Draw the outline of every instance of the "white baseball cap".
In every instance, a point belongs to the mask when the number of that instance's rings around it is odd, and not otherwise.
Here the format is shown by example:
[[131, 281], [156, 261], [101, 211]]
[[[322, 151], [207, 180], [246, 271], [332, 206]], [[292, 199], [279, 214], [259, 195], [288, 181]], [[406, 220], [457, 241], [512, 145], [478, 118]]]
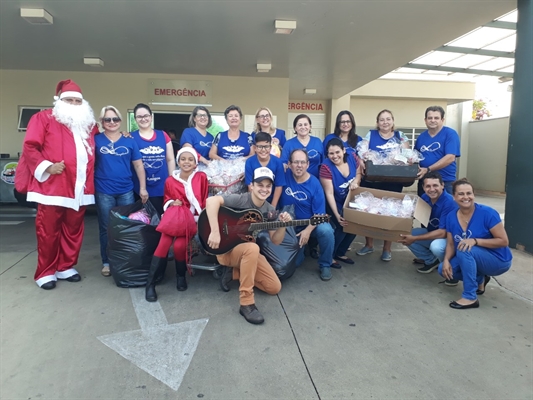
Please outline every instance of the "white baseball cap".
[[272, 171], [268, 168], [266, 167], [261, 167], [254, 170], [254, 177], [253, 181], [258, 183], [265, 179], [270, 179], [273, 183], [274, 181], [274, 175]]

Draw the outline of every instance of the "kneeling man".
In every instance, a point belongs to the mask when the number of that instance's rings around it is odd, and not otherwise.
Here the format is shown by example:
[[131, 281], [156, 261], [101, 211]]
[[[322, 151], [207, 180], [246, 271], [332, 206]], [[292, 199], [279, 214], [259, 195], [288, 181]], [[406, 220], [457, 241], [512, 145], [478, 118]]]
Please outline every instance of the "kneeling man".
[[[417, 258], [423, 261], [424, 265], [416, 271], [427, 274], [438, 268], [439, 263], [443, 261], [446, 247], [446, 216], [452, 211], [457, 210], [457, 205], [452, 196], [444, 190], [444, 183], [440, 174], [432, 171], [426, 174], [422, 179], [424, 194], [420, 197], [431, 206], [431, 213], [429, 222], [427, 228], [414, 228], [411, 235], [402, 235], [403, 239], [399, 241], [408, 247]], [[445, 284], [452, 285], [448, 280]]]

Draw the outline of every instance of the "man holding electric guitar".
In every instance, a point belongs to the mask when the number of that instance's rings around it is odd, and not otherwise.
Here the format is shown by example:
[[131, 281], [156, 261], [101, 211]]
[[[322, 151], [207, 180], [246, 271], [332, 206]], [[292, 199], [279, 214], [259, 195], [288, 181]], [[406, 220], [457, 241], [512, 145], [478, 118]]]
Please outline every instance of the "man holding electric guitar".
[[[269, 232], [272, 243], [277, 244], [282, 242], [285, 235], [285, 228], [292, 219], [288, 213], [280, 213], [277, 222], [260, 224], [263, 222], [262, 216], [275, 215], [275, 208], [265, 200], [271, 195], [274, 179], [274, 175], [271, 170], [265, 167], [255, 169], [250, 192], [243, 194], [233, 194], [226, 196], [215, 196], [207, 198], [205, 211], [200, 217], [198, 223], [200, 240], [207, 251], [217, 255], [218, 263], [230, 268], [225, 268], [221, 278], [221, 286], [224, 291], [228, 291], [227, 285], [232, 278], [240, 280], [240, 314], [249, 322], [253, 324], [260, 324], [264, 322], [264, 318], [255, 305], [253, 286], [275, 296], [281, 289], [281, 282], [264, 256], [260, 254], [259, 247], [253, 240], [253, 236], [249, 229], [249, 223], [258, 223], [260, 229], [270, 228]], [[231, 221], [231, 216], [222, 216], [223, 206], [233, 209], [245, 209], [244, 214], [235, 221]], [[232, 237], [233, 228], [235, 240], [229, 239], [225, 237]], [[210, 231], [206, 241], [204, 235]], [[222, 249], [222, 244], [228, 247]], [[242, 226], [246, 228], [238, 230]]]

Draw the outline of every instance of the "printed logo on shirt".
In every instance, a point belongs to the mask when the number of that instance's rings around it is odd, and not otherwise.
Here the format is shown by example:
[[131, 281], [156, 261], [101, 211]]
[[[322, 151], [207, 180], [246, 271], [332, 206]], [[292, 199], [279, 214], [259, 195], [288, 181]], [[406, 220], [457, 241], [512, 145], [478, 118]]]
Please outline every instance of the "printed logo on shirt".
[[472, 234], [472, 233], [469, 229], [467, 232], [463, 232], [462, 235], [454, 235], [454, 238], [455, 242], [459, 242], [462, 240], [468, 239], [471, 238]]
[[310, 149], [312, 150], [308, 150], [308, 156], [310, 159], [314, 158], [319, 157], [320, 153], [315, 149]]
[[423, 152], [433, 152], [439, 150], [441, 146], [439, 142], [433, 142], [428, 146], [422, 145], [420, 151]]
[[152, 154], [150, 155], [156, 154], [160, 154], [164, 152], [165, 150], [166, 149], [159, 147], [161, 146], [150, 146], [139, 150], [143, 154]]
[[165, 163], [161, 160], [157, 160], [153, 162], [150, 162], [145, 160], [143, 163], [144, 168], [153, 169], [161, 169], [164, 164]]
[[291, 187], [287, 187], [285, 190], [285, 193], [289, 196], [290, 196], [299, 201], [304, 201], [308, 200], [308, 198], [307, 194], [303, 191], [293, 191]]
[[221, 147], [226, 151], [232, 153], [236, 153], [240, 152], [245, 149], [244, 148], [243, 146], [233, 145], [229, 146], [227, 146]]
[[439, 218], [434, 218], [429, 221], [429, 223], [430, 225], [436, 228], [438, 228], [440, 223], [440, 222]]
[[393, 149], [399, 146], [399, 144], [394, 142], [395, 141], [388, 141], [388, 142], [382, 145], [375, 146], [378, 148], [382, 150], [388, 150]]
[[121, 156], [129, 154], [129, 150], [127, 147], [123, 146], [119, 146], [115, 148], [113, 143], [111, 143], [107, 146], [104, 146], [100, 148], [100, 153], [103, 154]]
[[212, 141], [208, 142], [206, 142], [200, 141], [199, 143], [201, 147], [209, 147], [209, 149], [212, 145]]
[[352, 182], [354, 178], [353, 178], [348, 181], [340, 185], [339, 184], [339, 188], [344, 189], [348, 188], [351, 183]]

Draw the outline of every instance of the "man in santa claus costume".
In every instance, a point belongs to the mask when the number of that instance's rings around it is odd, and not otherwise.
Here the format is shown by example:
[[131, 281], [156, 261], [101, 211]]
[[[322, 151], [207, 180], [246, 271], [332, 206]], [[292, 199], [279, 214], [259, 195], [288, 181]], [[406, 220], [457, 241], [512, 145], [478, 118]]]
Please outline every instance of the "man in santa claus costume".
[[23, 146], [23, 156], [32, 175], [28, 184], [27, 200], [39, 203], [35, 222], [38, 248], [38, 259], [37, 268], [34, 278], [38, 286], [47, 290], [55, 288], [57, 279], [78, 283], [82, 278], [74, 267], [77, 263], [84, 231], [84, 217], [86, 206], [94, 203], [94, 136], [98, 130], [91, 107], [83, 98], [80, 87], [70, 79], [57, 83], [54, 107], [35, 114], [29, 122]]

